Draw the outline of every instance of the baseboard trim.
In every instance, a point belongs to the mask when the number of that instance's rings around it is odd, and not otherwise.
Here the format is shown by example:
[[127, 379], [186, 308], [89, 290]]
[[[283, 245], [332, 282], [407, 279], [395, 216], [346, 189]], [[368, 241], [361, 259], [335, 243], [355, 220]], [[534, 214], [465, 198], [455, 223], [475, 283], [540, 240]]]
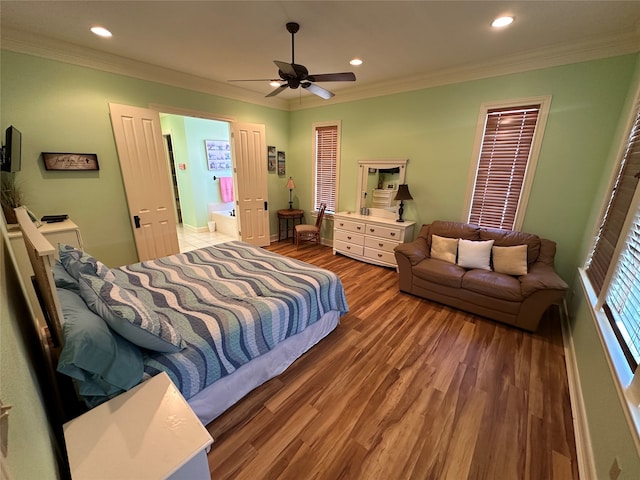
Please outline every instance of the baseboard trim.
[[563, 302], [561, 309], [561, 320], [566, 369], [575, 439], [579, 478], [583, 480], [597, 480], [596, 470], [593, 455], [593, 450], [591, 440], [589, 433], [586, 411], [582, 394], [582, 390], [572, 334], [569, 324], [569, 319], [566, 302]]

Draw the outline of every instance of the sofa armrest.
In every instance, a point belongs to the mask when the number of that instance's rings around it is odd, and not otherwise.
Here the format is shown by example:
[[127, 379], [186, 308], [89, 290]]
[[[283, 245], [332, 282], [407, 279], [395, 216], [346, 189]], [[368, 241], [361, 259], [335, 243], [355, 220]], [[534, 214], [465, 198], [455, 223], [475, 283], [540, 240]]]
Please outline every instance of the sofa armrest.
[[426, 239], [418, 237], [415, 241], [400, 244], [395, 247], [394, 251], [396, 255], [402, 255], [407, 258], [412, 266], [416, 265], [421, 261], [429, 256]]
[[539, 290], [549, 289], [554, 290], [559, 290], [563, 291], [568, 289], [568, 285], [564, 281], [554, 270], [552, 266], [541, 262], [537, 262], [531, 265], [527, 274], [520, 277], [521, 291], [524, 297], [528, 297], [533, 293]]

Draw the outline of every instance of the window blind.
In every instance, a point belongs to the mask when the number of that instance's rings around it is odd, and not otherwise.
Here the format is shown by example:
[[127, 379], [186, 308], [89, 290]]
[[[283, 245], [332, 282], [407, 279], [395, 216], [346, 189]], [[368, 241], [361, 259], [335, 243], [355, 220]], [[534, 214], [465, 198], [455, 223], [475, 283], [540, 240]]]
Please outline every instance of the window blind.
[[620, 165], [619, 171], [612, 190], [609, 202], [595, 240], [594, 247], [589, 257], [586, 269], [587, 276], [595, 291], [599, 295], [609, 268], [628, 213], [632, 202], [634, 193], [637, 186], [640, 173], [640, 100], [636, 106], [636, 115]]
[[487, 114], [469, 216], [469, 223], [487, 227], [513, 229], [515, 222], [541, 106], [540, 104], [500, 109], [489, 109]]
[[321, 203], [326, 203], [326, 209], [327, 213], [335, 213], [336, 203], [337, 156], [338, 154], [338, 125], [331, 125], [329, 126], [318, 126], [315, 131], [316, 135], [316, 179], [315, 190], [314, 209], [318, 212]]

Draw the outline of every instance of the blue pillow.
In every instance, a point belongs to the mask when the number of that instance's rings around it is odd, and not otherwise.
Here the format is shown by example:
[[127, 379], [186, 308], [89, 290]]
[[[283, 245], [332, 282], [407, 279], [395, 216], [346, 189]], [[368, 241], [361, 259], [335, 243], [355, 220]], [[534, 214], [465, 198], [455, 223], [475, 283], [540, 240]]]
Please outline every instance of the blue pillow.
[[58, 250], [60, 261], [68, 273], [78, 281], [81, 273], [97, 276], [112, 282], [115, 278], [114, 274], [104, 264], [87, 253], [65, 244], [58, 244]]
[[56, 261], [53, 266], [52, 271], [53, 276], [56, 287], [64, 289], [73, 291], [79, 295], [79, 286], [78, 281], [69, 274], [64, 267], [60, 262], [61, 261]]
[[111, 328], [131, 342], [141, 347], [158, 352], [174, 353], [179, 351], [184, 347], [184, 343], [179, 332], [164, 316], [150, 308], [130, 291], [113, 283], [91, 275], [80, 274], [80, 294], [91, 310], [98, 314]]
[[143, 374], [143, 357], [140, 349], [112, 331], [102, 319], [90, 310], [79, 295], [69, 290], [58, 288], [57, 292], [60, 300], [64, 318], [63, 328], [64, 344], [58, 361], [57, 370], [75, 379], [81, 396], [105, 397], [104, 400], [130, 389], [141, 381]]

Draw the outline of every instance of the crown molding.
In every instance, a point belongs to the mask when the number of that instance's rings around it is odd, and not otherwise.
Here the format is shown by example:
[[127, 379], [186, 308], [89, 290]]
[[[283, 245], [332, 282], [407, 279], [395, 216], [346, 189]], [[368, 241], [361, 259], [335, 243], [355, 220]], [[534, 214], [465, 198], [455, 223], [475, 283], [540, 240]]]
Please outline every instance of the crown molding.
[[107, 53], [46, 37], [3, 27], [1, 49], [7, 50], [103, 71], [182, 88], [282, 110], [289, 110], [288, 101], [284, 99], [271, 98], [267, 100], [263, 95], [230, 85], [178, 71]]
[[636, 28], [635, 32], [617, 35], [578, 43], [574, 42], [548, 48], [529, 51], [488, 62], [456, 68], [439, 70], [395, 80], [359, 85], [340, 90], [339, 94], [327, 101], [314, 97], [307, 97], [302, 100], [289, 100], [289, 110], [299, 110], [331, 104], [349, 102], [451, 84], [553, 67], [640, 52], [640, 30]]
[[267, 100], [263, 95], [234, 86], [139, 61], [12, 29], [3, 28], [1, 49], [42, 57], [66, 63], [155, 82], [286, 111], [293, 111], [353, 101], [498, 76], [640, 52], [640, 27], [633, 32], [581, 42], [573, 42], [544, 49], [539, 49], [501, 58], [495, 61], [435, 71], [388, 81], [357, 85], [340, 90], [338, 95], [327, 101], [313, 96], [288, 99], [271, 97]]

